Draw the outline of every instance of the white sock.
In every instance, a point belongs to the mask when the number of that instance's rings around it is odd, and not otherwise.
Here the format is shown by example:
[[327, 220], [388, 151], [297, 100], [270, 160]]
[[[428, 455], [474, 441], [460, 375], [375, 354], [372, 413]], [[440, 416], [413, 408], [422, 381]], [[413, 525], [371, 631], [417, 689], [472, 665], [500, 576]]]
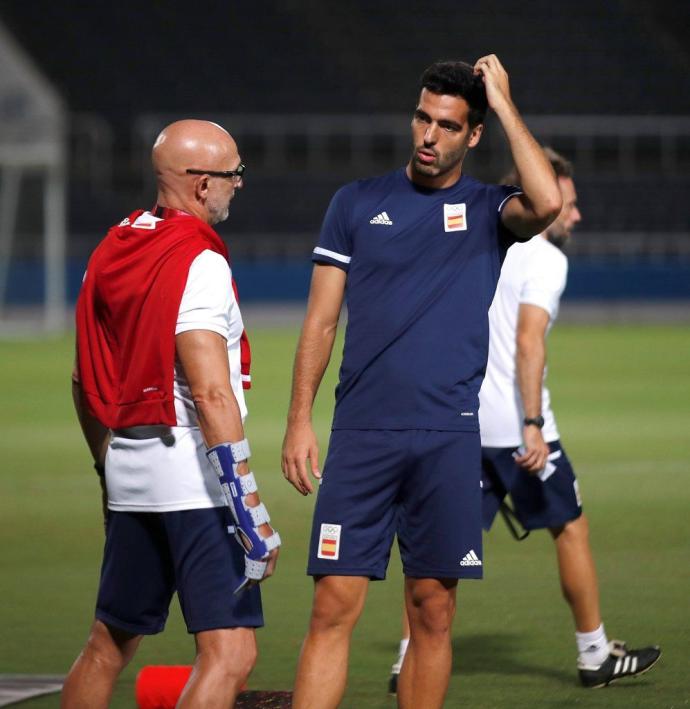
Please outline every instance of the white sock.
[[602, 623], [598, 628], [593, 631], [584, 633], [578, 632], [575, 633], [576, 641], [579, 654], [578, 658], [578, 662], [584, 665], [598, 667], [606, 660], [609, 654], [608, 640]]
[[400, 641], [399, 648], [399, 653], [398, 658], [396, 662], [392, 667], [392, 672], [399, 675], [402, 665], [407, 649], [409, 642], [409, 638], [405, 638]]

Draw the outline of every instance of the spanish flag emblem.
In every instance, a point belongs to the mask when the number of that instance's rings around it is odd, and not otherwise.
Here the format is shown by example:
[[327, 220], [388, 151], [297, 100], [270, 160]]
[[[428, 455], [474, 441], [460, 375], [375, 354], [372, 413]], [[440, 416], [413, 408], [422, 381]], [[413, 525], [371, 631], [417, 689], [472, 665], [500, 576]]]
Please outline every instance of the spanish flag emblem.
[[339, 558], [339, 551], [341, 531], [341, 525], [325, 523], [321, 525], [320, 531], [318, 551], [317, 558], [336, 560]]
[[467, 230], [466, 209], [466, 203], [461, 203], [459, 204], [444, 204], [444, 228], [445, 232], [463, 231]]

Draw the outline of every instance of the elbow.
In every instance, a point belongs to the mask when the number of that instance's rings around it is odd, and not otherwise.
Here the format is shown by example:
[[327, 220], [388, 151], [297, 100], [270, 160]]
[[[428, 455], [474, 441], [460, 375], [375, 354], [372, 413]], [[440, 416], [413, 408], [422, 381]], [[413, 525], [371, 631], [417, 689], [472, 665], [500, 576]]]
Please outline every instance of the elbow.
[[527, 345], [524, 340], [517, 336], [516, 341], [516, 359], [521, 361], [528, 358], [530, 348]]
[[560, 194], [555, 195], [547, 195], [534, 209], [535, 225], [538, 229], [538, 233], [545, 231], [558, 217], [563, 206], [563, 201]]
[[550, 190], [542, 190], [537, 196], [525, 197], [523, 204], [525, 211], [523, 217], [518, 219], [517, 223], [504, 222], [509, 229], [519, 237], [526, 238], [542, 233], [557, 219], [560, 214], [563, 205], [561, 193], [556, 184], [556, 191]]
[[557, 187], [556, 190], [544, 195], [543, 199], [540, 203], [539, 208], [535, 210], [535, 216], [542, 222], [541, 231], [547, 228], [551, 223], [557, 219], [561, 212], [563, 204], [562, 197], [559, 189]]
[[305, 319], [303, 327], [303, 331], [319, 339], [332, 337], [336, 334], [339, 318], [339, 311], [335, 317], [310, 314]]
[[192, 391], [192, 398], [196, 409], [200, 414], [204, 414], [216, 411], [221, 411], [227, 408], [230, 404], [231, 396], [225, 387], [209, 387], [203, 389]]
[[551, 192], [546, 200], [545, 210], [550, 220], [550, 222], [554, 220], [560, 215], [563, 205], [563, 200], [561, 192], [556, 184], [556, 189]]
[[535, 337], [527, 333], [517, 333], [516, 340], [516, 348], [517, 356], [522, 359], [529, 360], [539, 351], [539, 342], [535, 340]]

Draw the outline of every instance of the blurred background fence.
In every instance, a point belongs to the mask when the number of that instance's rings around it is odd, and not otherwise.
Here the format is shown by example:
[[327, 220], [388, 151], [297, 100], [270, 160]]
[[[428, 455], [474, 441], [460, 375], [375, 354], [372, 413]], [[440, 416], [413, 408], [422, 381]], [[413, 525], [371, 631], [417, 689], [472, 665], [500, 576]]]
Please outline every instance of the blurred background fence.
[[[306, 296], [310, 269], [309, 255], [331, 195], [344, 182], [404, 165], [410, 153], [409, 123], [419, 74], [430, 61], [448, 57], [473, 58], [494, 50], [509, 69], [514, 97], [536, 137], [573, 159], [583, 220], [569, 247], [571, 274], [565, 300], [690, 301], [690, 66], [690, 3], [642, 0], [510, 3], [491, 0], [471, 9], [443, 0], [428, 8], [417, 2], [319, 3], [308, 0], [252, 4], [215, 0], [194, 16], [186, 3], [123, 2], [112, 8], [68, 0], [60, 5], [7, 3], [0, 5], [0, 42], [3, 71], [0, 80], [0, 298], [4, 318], [41, 311], [48, 326], [61, 327], [76, 296], [87, 257], [107, 229], [137, 207], [151, 207], [156, 196], [149, 165], [149, 150], [158, 131], [171, 120], [191, 116], [215, 120], [233, 132], [248, 168], [245, 185], [220, 233], [229, 241], [244, 300], [300, 300]], [[497, 181], [511, 163], [500, 127], [490, 118], [483, 140], [467, 161], [465, 170], [482, 180]]]

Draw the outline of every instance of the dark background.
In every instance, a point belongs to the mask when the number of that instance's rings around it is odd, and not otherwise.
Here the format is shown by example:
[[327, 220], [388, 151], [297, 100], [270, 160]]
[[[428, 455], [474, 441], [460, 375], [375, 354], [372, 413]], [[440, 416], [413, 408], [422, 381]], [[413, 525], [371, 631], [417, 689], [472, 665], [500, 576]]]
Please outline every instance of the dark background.
[[[472, 62], [485, 53], [496, 52], [510, 74], [513, 98], [539, 138], [575, 159], [583, 223], [572, 244], [573, 267], [567, 297], [690, 297], [690, 129], [664, 128], [667, 118], [690, 117], [690, 2], [638, 0], [551, 2], [546, 0], [462, 2], [314, 2], [307, 0], [259, 3], [213, 0], [205, 2], [4, 2], [0, 3], [0, 18], [62, 96], [69, 110], [69, 227], [70, 289], [73, 296], [86, 258], [106, 229], [137, 207], [150, 207], [155, 195], [147, 164], [151, 141], [166, 122], [184, 117], [215, 118], [235, 135], [248, 168], [245, 187], [220, 231], [229, 241], [250, 297], [291, 298], [304, 296], [309, 270], [308, 255], [331, 195], [345, 181], [403, 165], [409, 150], [407, 123], [417, 95], [417, 79], [424, 68], [435, 59], [458, 58]], [[21, 262], [28, 268], [40, 249], [40, 217], [32, 207], [37, 194], [28, 183], [20, 214], [21, 239], [9, 285], [16, 299], [35, 297], [22, 291]], [[497, 180], [509, 161], [498, 124], [490, 120], [487, 135], [465, 169], [482, 179]], [[335, 129], [315, 148], [310, 142], [322, 125], [345, 125]], [[357, 148], [357, 130], [369, 136], [370, 142]], [[549, 117], [555, 117], [560, 130], [549, 132]], [[629, 126], [643, 116], [642, 129]]]

